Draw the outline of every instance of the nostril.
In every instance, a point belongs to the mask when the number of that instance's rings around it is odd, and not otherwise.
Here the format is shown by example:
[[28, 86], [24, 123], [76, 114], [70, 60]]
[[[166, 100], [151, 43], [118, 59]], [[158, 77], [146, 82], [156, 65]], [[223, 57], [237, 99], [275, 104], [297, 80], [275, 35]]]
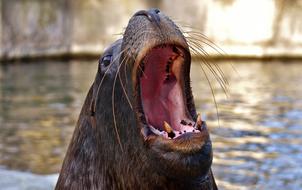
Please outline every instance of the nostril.
[[145, 16], [149, 18], [148, 12], [146, 10], [142, 10], [137, 12], [133, 15], [136, 16]]
[[154, 23], [159, 24], [160, 20], [160, 16], [158, 15], [160, 12], [160, 10], [158, 9], [151, 9], [147, 11], [146, 10], [142, 10], [135, 13], [134, 16], [145, 16], [152, 22], [156, 22]]
[[150, 9], [152, 10], [157, 14], [161, 13], [160, 12], [160, 10], [156, 8], [154, 9]]

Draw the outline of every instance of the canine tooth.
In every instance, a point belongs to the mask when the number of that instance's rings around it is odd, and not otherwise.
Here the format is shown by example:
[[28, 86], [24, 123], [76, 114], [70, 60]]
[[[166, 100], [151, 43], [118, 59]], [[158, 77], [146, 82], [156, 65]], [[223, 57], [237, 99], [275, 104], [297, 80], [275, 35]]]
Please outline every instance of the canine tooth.
[[200, 114], [197, 115], [196, 125], [198, 130], [201, 130], [202, 124], [202, 122]]
[[165, 121], [164, 122], [163, 127], [166, 132], [169, 133], [173, 132], [173, 130], [169, 124]]
[[197, 120], [196, 121], [198, 125], [201, 125], [202, 123], [201, 115], [199, 113], [197, 116]]
[[165, 131], [168, 133], [168, 137], [170, 137], [172, 139], [176, 136], [173, 130], [169, 124], [165, 121], [164, 122], [163, 126]]

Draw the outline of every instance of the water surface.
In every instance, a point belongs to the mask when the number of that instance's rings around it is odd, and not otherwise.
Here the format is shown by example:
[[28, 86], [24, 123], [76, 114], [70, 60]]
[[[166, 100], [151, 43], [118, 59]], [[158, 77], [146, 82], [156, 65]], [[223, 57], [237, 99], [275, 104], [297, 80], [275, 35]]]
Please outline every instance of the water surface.
[[[222, 89], [204, 65], [200, 66], [197, 60], [192, 66], [192, 84], [197, 108], [207, 122], [210, 129], [214, 150], [214, 159], [213, 168], [219, 187], [225, 189], [302, 189], [302, 79], [301, 75], [302, 63], [268, 62], [238, 62], [234, 63], [235, 70], [226, 62], [219, 63], [220, 68], [224, 71], [229, 83], [227, 95]], [[31, 172], [37, 174], [49, 174], [58, 173], [84, 99], [93, 80], [97, 67], [97, 62], [83, 61], [73, 61], [71, 62], [49, 62], [1, 65], [0, 70], [0, 167], [6, 169]], [[205, 69], [214, 92], [219, 114], [219, 123], [217, 117], [217, 111], [210, 88], [202, 69]]]

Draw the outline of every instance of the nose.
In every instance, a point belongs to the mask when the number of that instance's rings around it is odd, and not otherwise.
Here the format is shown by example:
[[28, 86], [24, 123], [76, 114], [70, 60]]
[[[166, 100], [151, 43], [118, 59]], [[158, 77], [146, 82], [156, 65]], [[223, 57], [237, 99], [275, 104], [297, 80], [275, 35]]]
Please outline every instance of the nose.
[[160, 10], [158, 9], [149, 9], [151, 10], [146, 11], [148, 10], [142, 10], [135, 13], [134, 16], [145, 16], [152, 22], [156, 22], [154, 23], [159, 24], [160, 22], [160, 15], [159, 17]]

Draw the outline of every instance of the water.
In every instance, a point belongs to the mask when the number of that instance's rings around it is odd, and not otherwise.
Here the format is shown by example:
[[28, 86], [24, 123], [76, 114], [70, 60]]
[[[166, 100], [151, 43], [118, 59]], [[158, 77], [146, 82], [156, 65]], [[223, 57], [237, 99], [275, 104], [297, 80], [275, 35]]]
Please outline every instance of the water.
[[[210, 81], [214, 91], [220, 117], [218, 126], [216, 110], [211, 91], [199, 63], [192, 64], [192, 83], [197, 109], [206, 119], [211, 132], [214, 150], [214, 159], [213, 170], [220, 189], [302, 189], [302, 79], [301, 75], [302, 63], [293, 63], [271, 62], [267, 63], [257, 62], [234, 62], [235, 72], [228, 62], [218, 63], [230, 83], [227, 96], [211, 74], [207, 72]], [[41, 175], [58, 173], [82, 105], [86, 94], [94, 78], [97, 66], [97, 62], [81, 61], [71, 62], [52, 62], [17, 64], [4, 65], [0, 66], [0, 175], [5, 177], [13, 175], [11, 171], [27, 171], [17, 175], [28, 176], [28, 172]], [[25, 180], [30, 182], [39, 180]]]

